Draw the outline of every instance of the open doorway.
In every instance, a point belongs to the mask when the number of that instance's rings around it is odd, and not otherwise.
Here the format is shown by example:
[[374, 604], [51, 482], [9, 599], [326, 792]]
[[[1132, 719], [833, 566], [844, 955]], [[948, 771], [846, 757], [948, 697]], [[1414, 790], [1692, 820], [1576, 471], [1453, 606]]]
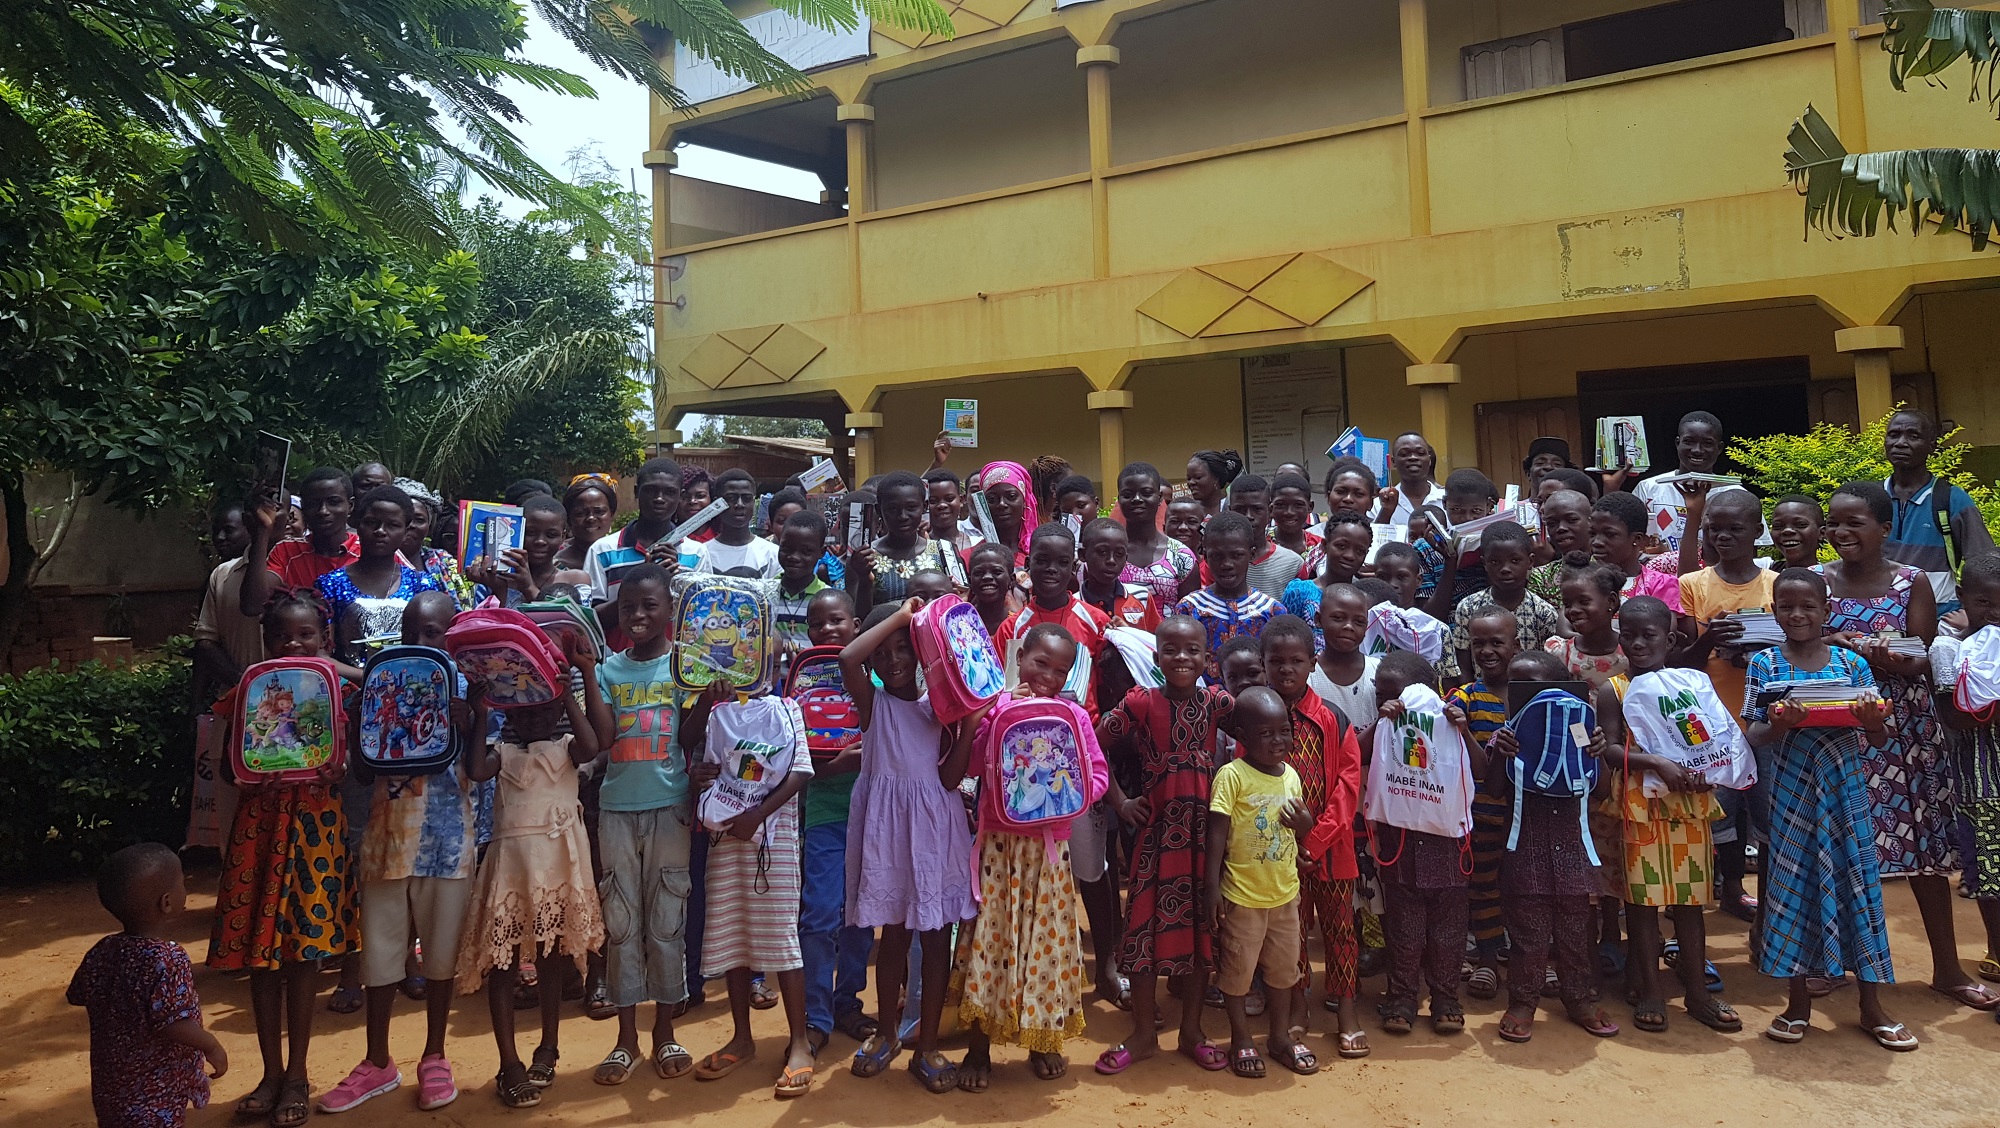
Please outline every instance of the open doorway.
[[[1680, 417], [1693, 410], [1707, 410], [1721, 419], [1727, 440], [1781, 433], [1803, 433], [1810, 425], [1808, 399], [1811, 366], [1804, 356], [1749, 361], [1582, 372], [1577, 377], [1579, 416], [1586, 436], [1593, 434], [1597, 418], [1635, 414], [1645, 419], [1647, 442], [1655, 471], [1674, 468], [1674, 441]], [[1727, 473], [1738, 472], [1729, 457], [1725, 454], [1717, 469]], [[1590, 457], [1588, 448], [1578, 454]]]

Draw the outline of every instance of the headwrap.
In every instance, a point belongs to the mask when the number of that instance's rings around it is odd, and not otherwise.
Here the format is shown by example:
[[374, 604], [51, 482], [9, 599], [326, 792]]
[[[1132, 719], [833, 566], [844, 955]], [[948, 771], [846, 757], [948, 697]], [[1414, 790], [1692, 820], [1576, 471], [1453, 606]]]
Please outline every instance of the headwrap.
[[1038, 525], [1039, 510], [1030, 474], [1020, 463], [1009, 461], [995, 461], [987, 464], [980, 472], [980, 492], [1002, 483], [1013, 485], [1022, 492], [1024, 509], [1017, 551], [1027, 553], [1033, 532]]
[[413, 501], [425, 502], [434, 517], [441, 505], [441, 498], [425, 484], [412, 478], [398, 477], [393, 480], [392, 485], [407, 494]]

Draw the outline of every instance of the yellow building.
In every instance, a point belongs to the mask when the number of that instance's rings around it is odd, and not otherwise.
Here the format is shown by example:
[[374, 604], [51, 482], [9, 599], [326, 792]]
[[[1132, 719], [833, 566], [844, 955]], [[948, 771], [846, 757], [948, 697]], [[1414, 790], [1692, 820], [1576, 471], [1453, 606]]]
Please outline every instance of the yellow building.
[[[1441, 450], [1441, 469], [1475, 464], [1507, 483], [1534, 434], [1581, 436], [1601, 414], [1646, 414], [1657, 460], [1669, 460], [1672, 419], [1701, 406], [1742, 434], [1883, 414], [1897, 398], [1935, 408], [1981, 446], [2000, 446], [2000, 259], [1956, 235], [1837, 240], [1804, 233], [1802, 204], [1781, 169], [1789, 125], [1812, 103], [1852, 150], [2000, 144], [2000, 125], [1963, 87], [1892, 90], [1879, 35], [1855, 0], [1005, 0], [947, 0], [960, 34], [938, 42], [892, 27], [815, 38], [754, 2], [740, 7], [756, 32], [814, 70], [815, 96], [802, 100], [743, 90], [683, 60], [679, 78], [701, 101], [691, 116], [654, 107], [651, 151], [659, 289], [656, 412], [663, 443], [688, 411], [819, 417], [852, 449], [856, 473], [927, 465], [946, 396], [980, 401], [980, 447], [963, 462], [1057, 453], [1100, 480], [1143, 458], [1177, 479], [1191, 449], [1238, 446], [1257, 470], [1308, 459], [1317, 475], [1327, 442], [1349, 423], [1376, 437], [1420, 427]], [[828, 188], [821, 204], [784, 199], [673, 175], [673, 145], [686, 141], [812, 170]]]

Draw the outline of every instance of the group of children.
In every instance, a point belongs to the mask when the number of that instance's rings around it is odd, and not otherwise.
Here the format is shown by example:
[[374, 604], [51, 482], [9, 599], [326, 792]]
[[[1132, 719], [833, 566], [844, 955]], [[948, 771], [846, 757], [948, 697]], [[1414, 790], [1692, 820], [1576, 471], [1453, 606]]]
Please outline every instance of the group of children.
[[[1370, 1055], [1359, 981], [1383, 970], [1377, 1029], [1409, 1035], [1425, 1002], [1436, 1035], [1464, 1030], [1462, 998], [1507, 995], [1500, 1037], [1527, 1042], [1544, 995], [1591, 1035], [1617, 1035], [1600, 984], [1616, 981], [1641, 1032], [1667, 1029], [1661, 963], [1676, 974], [1690, 1018], [1725, 1033], [1743, 1028], [1705, 951], [1709, 907], [1752, 920], [1753, 963], [1792, 988], [1767, 1037], [1802, 1041], [1815, 1002], [1855, 977], [1863, 1029], [1889, 1050], [1917, 1047], [1878, 990], [1893, 978], [1880, 885], [1909, 876], [1932, 943], [1934, 989], [1981, 1011], [2000, 1006], [1958, 963], [1948, 883], [1960, 860], [1992, 940], [2000, 931], [2000, 644], [2000, 553], [1962, 560], [1945, 633], [1927, 573], [1889, 559], [1902, 503], [1871, 481], [1764, 509], [1749, 491], [1688, 480], [1648, 501], [1542, 459], [1514, 519], [1485, 522], [1475, 550], [1448, 530], [1495, 515], [1501, 492], [1479, 471], [1457, 470], [1409, 515], [1407, 543], [1374, 536], [1411, 499], [1351, 458], [1334, 463], [1319, 498], [1299, 471], [1250, 476], [1230, 451], [1192, 458], [1182, 496], [1145, 462], [1123, 468], [1106, 518], [1088, 479], [1002, 461], [963, 481], [942, 465], [865, 482], [876, 535], [829, 534], [822, 508], [790, 487], [771, 496], [760, 532], [755, 482], [737, 470], [699, 485], [726, 504], [708, 530], [675, 544], [664, 536], [689, 510], [682, 468], [660, 457], [639, 468], [636, 517], [618, 531], [574, 517], [616, 497], [608, 478], [523, 499], [530, 532], [509, 576], [483, 566], [455, 579], [407, 538], [412, 491], [316, 470], [302, 486], [306, 536], [274, 543], [272, 499], [252, 504], [240, 607], [257, 614], [265, 656], [334, 655], [350, 677], [370, 637], [434, 646], [472, 598], [508, 606], [562, 587], [596, 604], [613, 649], [602, 655], [573, 635], [563, 655], [572, 693], [498, 716], [474, 681], [453, 705], [467, 752], [440, 775], [243, 786], [226, 843], [209, 966], [248, 973], [264, 1073], [238, 1110], [292, 1128], [308, 1118], [313, 970], [344, 955], [365, 988], [369, 1053], [316, 1107], [341, 1113], [402, 1085], [388, 1035], [397, 990], [421, 981], [430, 1024], [417, 1072], [419, 1108], [440, 1108], [458, 1094], [444, 1044], [451, 997], [486, 987], [500, 1053], [499, 1100], [526, 1108], [557, 1078], [564, 960], [582, 972], [593, 1014], [618, 1021], [594, 1081], [622, 1085], [641, 1063], [638, 1007], [655, 1004], [647, 1061], [660, 1078], [720, 1079], [756, 1057], [749, 1012], [782, 1001], [790, 1035], [775, 1094], [805, 1094], [833, 1031], [858, 1040], [851, 1071], [874, 1077], [908, 1048], [910, 1073], [931, 1092], [987, 1087], [994, 1043], [1023, 1046], [1037, 1078], [1062, 1077], [1090, 990], [1131, 1015], [1131, 1030], [1094, 1067], [1117, 1075], [1160, 1050], [1160, 979], [1178, 1004], [1176, 1050], [1206, 1070], [1311, 1072], [1308, 937], [1317, 931], [1337, 1056]], [[832, 646], [862, 735], [857, 746], [817, 762], [800, 748], [782, 782], [716, 830], [693, 812], [719, 771], [710, 731], [729, 695], [678, 690], [671, 672], [675, 573], [710, 572], [762, 580], [788, 651]], [[172, 856], [142, 845], [107, 864], [101, 895], [127, 929], [92, 952], [70, 993], [92, 1011], [94, 1092], [104, 1121], [174, 1123], [227, 1062], [201, 1024], [184, 955], [156, 938], [183, 898]], [[1008, 690], [968, 711], [941, 708], [912, 633], [923, 607], [950, 592], [969, 602], [1008, 666]], [[1029, 802], [1014, 793], [1024, 706], [1074, 754]], [[673, 1027], [713, 979], [727, 983], [732, 1040], [697, 1061]], [[516, 981], [529, 966], [540, 975], [541, 1039], [526, 1063], [515, 1048]], [[1712, 470], [1721, 425], [1701, 412], [1683, 421], [1682, 472]], [[1770, 611], [1783, 641], [1745, 647], [1740, 611]], [[938, 1051], [948, 1006], [970, 1039], [957, 1063]], [[1205, 1007], [1225, 1010], [1228, 1046], [1204, 1032]], [[873, 948], [876, 1015], [858, 998]], [[1848, 691], [1830, 720], [1810, 689]], [[1760, 895], [1742, 883], [1754, 845]]]

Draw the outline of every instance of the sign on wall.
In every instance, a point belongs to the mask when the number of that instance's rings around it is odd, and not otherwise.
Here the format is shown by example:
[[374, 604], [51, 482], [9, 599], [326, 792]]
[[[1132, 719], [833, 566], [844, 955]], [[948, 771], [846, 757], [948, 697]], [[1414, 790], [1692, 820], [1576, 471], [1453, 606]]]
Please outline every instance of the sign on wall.
[[[823, 30], [782, 11], [770, 10], [742, 19], [745, 29], [764, 47], [802, 72], [869, 56], [870, 21], [865, 14], [860, 15], [857, 26], [851, 30]], [[691, 52], [685, 45], [676, 41], [674, 57], [675, 83], [691, 103], [697, 104], [753, 88], [755, 84], [748, 79], [725, 72], [710, 61]]]
[[1330, 463], [1324, 452], [1347, 427], [1343, 353], [1339, 350], [1320, 350], [1247, 357], [1242, 361], [1245, 431], [1244, 455], [1247, 471], [1269, 478], [1280, 464], [1290, 462], [1305, 466], [1312, 481], [1321, 481]]

